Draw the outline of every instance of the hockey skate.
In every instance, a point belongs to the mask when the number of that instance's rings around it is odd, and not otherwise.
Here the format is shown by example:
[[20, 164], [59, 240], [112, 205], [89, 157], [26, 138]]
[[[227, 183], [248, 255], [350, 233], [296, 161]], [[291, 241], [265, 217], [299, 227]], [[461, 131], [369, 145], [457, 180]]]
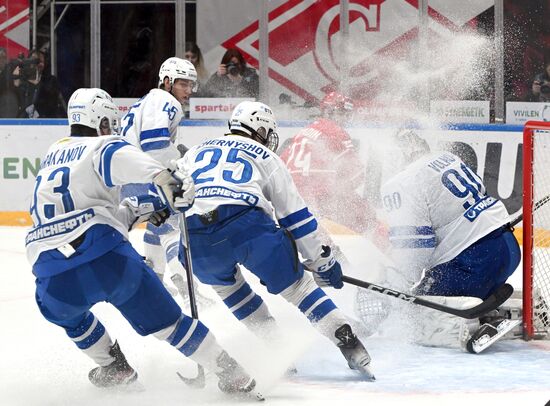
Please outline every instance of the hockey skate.
[[112, 387], [122, 385], [128, 385], [133, 383], [137, 380], [138, 374], [128, 363], [117, 342], [115, 342], [108, 353], [116, 359], [110, 364], [103, 367], [97, 367], [91, 370], [88, 377], [92, 384], [98, 387]]
[[350, 368], [357, 371], [367, 380], [375, 381], [375, 377], [370, 369], [369, 365], [371, 361], [371, 358], [367, 351], [361, 342], [352, 331], [350, 325], [344, 324], [335, 331], [335, 337], [340, 341], [337, 345], [340, 350], [346, 359]]
[[254, 389], [256, 385], [256, 381], [251, 377], [247, 373], [225, 350], [218, 357], [216, 361], [217, 365], [221, 370], [215, 374], [219, 377], [218, 386], [221, 391], [228, 394], [249, 394], [255, 397], [259, 400], [264, 400], [263, 396]]
[[[187, 283], [182, 276], [178, 274], [175, 274], [171, 276], [172, 283], [176, 286], [178, 292], [182, 298], [184, 305], [188, 308], [190, 308], [190, 300]], [[199, 293], [195, 285], [194, 293], [195, 291], [195, 298], [198, 308], [207, 308], [213, 306], [215, 302], [211, 299]]]
[[481, 321], [484, 323], [472, 336], [466, 343], [466, 347], [467, 351], [473, 354], [477, 354], [483, 351], [497, 341], [507, 333], [511, 331], [515, 327], [521, 323], [520, 319], [514, 320], [508, 319], [501, 317], [496, 317], [491, 320]]

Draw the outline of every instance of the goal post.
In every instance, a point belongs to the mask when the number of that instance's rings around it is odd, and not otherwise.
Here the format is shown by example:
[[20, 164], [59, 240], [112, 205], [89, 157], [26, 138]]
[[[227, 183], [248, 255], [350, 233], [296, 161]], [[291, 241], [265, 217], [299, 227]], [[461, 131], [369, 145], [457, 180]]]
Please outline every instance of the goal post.
[[548, 337], [550, 330], [550, 321], [548, 316], [550, 300], [550, 203], [537, 205], [537, 202], [546, 202], [544, 198], [550, 195], [550, 122], [529, 121], [525, 124], [523, 134], [523, 309], [524, 339]]

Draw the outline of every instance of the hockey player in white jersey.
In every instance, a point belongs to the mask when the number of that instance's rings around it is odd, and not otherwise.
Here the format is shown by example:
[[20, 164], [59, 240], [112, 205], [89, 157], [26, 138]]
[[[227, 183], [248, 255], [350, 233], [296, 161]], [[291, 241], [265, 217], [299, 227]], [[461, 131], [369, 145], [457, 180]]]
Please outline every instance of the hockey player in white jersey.
[[[133, 105], [122, 119], [122, 135], [126, 141], [147, 153], [167, 167], [181, 155], [174, 144], [177, 134], [178, 127], [183, 117], [182, 104], [187, 101], [196, 85], [197, 77], [196, 71], [192, 63], [187, 60], [175, 57], [171, 57], [164, 61], [159, 70], [159, 77], [158, 88], [152, 90]], [[188, 300], [188, 292], [183, 278], [184, 273], [180, 263], [177, 259], [179, 236], [176, 217], [172, 217], [169, 221], [158, 227], [148, 222], [144, 236], [144, 251], [145, 256], [159, 278], [163, 281], [167, 263], [177, 282], [178, 289], [184, 300]], [[138, 195], [143, 196], [148, 193], [148, 185], [132, 185], [124, 187], [122, 192], [124, 197]], [[197, 293], [197, 297], [204, 303], [209, 301]], [[164, 285], [172, 292], [170, 285]]]
[[[431, 152], [427, 142], [411, 130], [400, 130], [395, 137], [405, 168], [382, 186], [381, 194], [389, 228], [393, 256], [406, 280], [417, 282], [413, 290], [415, 294], [430, 296], [430, 300], [437, 299], [455, 307], [472, 307], [493, 293], [516, 269], [520, 260], [519, 246], [509, 226], [509, 215], [503, 203], [487, 193], [481, 178], [458, 157], [449, 152]], [[518, 323], [498, 317], [486, 317], [481, 319], [481, 329], [477, 320], [472, 324], [463, 324], [459, 318], [430, 310], [430, 317], [426, 317], [419, 340], [432, 345], [445, 344], [453, 340], [451, 330], [457, 331], [456, 337], [471, 352], [480, 352]]]
[[[340, 264], [335, 259], [329, 246], [322, 246], [317, 231], [317, 222], [300, 196], [284, 163], [275, 153], [278, 142], [275, 118], [270, 108], [263, 103], [246, 101], [241, 103], [234, 109], [229, 124], [230, 133], [222, 137], [209, 140], [191, 148], [177, 164], [191, 172], [196, 185], [195, 205], [187, 212], [190, 244], [194, 273], [201, 282], [212, 286], [236, 318], [261, 336], [260, 330], [274, 327], [274, 320], [261, 297], [254, 292], [243, 277], [238, 265], [243, 265], [261, 280], [271, 294], [279, 294], [299, 309], [321, 333], [338, 346], [351, 368], [359, 372], [365, 380], [375, 379], [369, 367], [371, 359], [363, 345], [353, 332], [346, 318], [322, 289], [315, 284], [314, 278], [320, 286], [342, 287]], [[310, 273], [304, 272], [304, 265], [313, 272], [313, 279]], [[304, 257], [305, 263], [300, 262], [298, 252]]]
[[[100, 89], [79, 89], [71, 97], [68, 107], [71, 136], [55, 142], [49, 149], [37, 176], [30, 210], [34, 225], [26, 236], [26, 250], [36, 281], [36, 301], [41, 312], [47, 320], [63, 328], [75, 345], [99, 365], [88, 373], [90, 381], [100, 387], [123, 385], [136, 381], [138, 375], [126, 360], [117, 342], [113, 342], [103, 325], [90, 310], [95, 303], [106, 301], [116, 307], [140, 335], [153, 335], [168, 342], [185, 355], [219, 375], [219, 388], [227, 392], [248, 392], [254, 387], [255, 382], [220, 346], [204, 324], [185, 315], [159, 280], [128, 241], [128, 229], [138, 217], [143, 221], [156, 209], [168, 205], [173, 212], [186, 210], [194, 200], [194, 186], [189, 174], [172, 171], [118, 136], [112, 135], [117, 124], [118, 109], [107, 93]], [[120, 205], [120, 186], [129, 182], [154, 184], [163, 200], [163, 204]]]

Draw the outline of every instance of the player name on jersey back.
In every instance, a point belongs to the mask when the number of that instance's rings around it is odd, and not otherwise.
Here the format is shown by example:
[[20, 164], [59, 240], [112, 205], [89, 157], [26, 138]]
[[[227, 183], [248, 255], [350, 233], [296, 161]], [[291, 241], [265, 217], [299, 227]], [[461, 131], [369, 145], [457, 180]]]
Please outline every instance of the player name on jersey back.
[[201, 144], [200, 147], [211, 145], [212, 146], [222, 146], [234, 148], [242, 150], [249, 153], [252, 153], [254, 158], [260, 157], [265, 160], [271, 156], [269, 150], [258, 145], [253, 144], [235, 140], [228, 140], [212, 139], [214, 140], [209, 140]]

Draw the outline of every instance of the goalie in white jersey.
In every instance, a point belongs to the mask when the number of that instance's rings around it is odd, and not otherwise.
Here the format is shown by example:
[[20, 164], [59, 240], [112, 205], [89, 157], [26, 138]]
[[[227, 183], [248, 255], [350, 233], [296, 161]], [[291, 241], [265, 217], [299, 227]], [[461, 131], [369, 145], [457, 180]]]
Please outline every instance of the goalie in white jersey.
[[[171, 57], [164, 61], [159, 70], [159, 77], [158, 88], [152, 89], [149, 93], [133, 104], [122, 120], [122, 135], [126, 141], [142, 150], [167, 167], [175, 160], [181, 156], [174, 143], [177, 135], [178, 127], [183, 117], [182, 104], [186, 103], [196, 86], [197, 74], [193, 64], [187, 60], [175, 57]], [[158, 227], [148, 222], [144, 236], [144, 252], [145, 256], [159, 278], [163, 281], [167, 263], [178, 282], [179, 291], [185, 301], [189, 298], [184, 278], [185, 274], [177, 258], [178, 250], [179, 234], [176, 217], [172, 217], [169, 221]], [[148, 185], [132, 185], [123, 187], [123, 197], [137, 195], [146, 195], [148, 191]], [[203, 298], [197, 291], [196, 296], [202, 303], [206, 303], [209, 299]], [[171, 287], [167, 283], [166, 287], [171, 291]]]
[[[503, 203], [487, 193], [481, 178], [458, 157], [449, 152], [430, 152], [429, 145], [412, 130], [402, 130], [396, 135], [395, 140], [401, 151], [403, 162], [409, 163], [405, 169], [393, 177], [382, 186], [381, 195], [388, 223], [393, 255], [406, 279], [417, 283], [413, 291], [417, 294], [435, 296], [448, 303], [470, 307], [485, 299], [501, 286], [516, 269], [520, 260], [519, 246], [509, 226], [509, 215]], [[469, 326], [472, 338], [465, 332], [461, 338], [470, 352], [476, 352], [475, 341], [485, 334], [494, 335], [509, 327], [509, 323], [500, 324], [502, 319], [487, 319], [488, 325], [475, 332], [477, 325]], [[438, 312], [432, 312], [436, 323], [448, 317]], [[442, 323], [435, 327], [441, 329]]]
[[263, 103], [246, 101], [241, 103], [234, 109], [229, 124], [230, 133], [225, 136], [207, 141], [190, 149], [177, 164], [191, 172], [196, 185], [196, 203], [187, 214], [190, 244], [194, 273], [200, 281], [213, 287], [238, 320], [260, 335], [262, 329], [274, 328], [274, 320], [261, 297], [254, 292], [244, 278], [239, 268], [239, 264], [244, 266], [260, 279], [270, 293], [280, 295], [299, 308], [318, 330], [339, 347], [351, 368], [358, 371], [367, 379], [374, 379], [369, 367], [370, 356], [353, 332], [346, 318], [321, 288], [317, 286], [309, 273], [304, 273], [304, 266], [298, 258], [298, 250], [320, 286], [342, 287], [340, 264], [334, 258], [329, 247], [321, 245], [317, 230], [317, 222], [300, 196], [284, 163], [275, 153], [278, 142], [275, 118], [270, 108]]
[[[154, 334], [158, 338], [167, 341], [182, 353], [219, 375], [219, 388], [228, 392], [252, 390], [255, 382], [218, 344], [205, 325], [186, 316], [159, 280], [128, 241], [128, 229], [135, 223], [149, 218], [154, 211], [168, 205], [172, 212], [188, 208], [193, 202], [194, 186], [191, 178], [185, 173], [169, 171], [166, 167], [114, 134], [117, 123], [118, 109], [108, 94], [100, 89], [79, 89], [71, 97], [68, 107], [71, 136], [55, 142], [49, 149], [37, 176], [30, 210], [34, 225], [26, 237], [27, 255], [36, 278], [36, 298], [39, 309], [47, 320], [65, 329], [70, 339], [99, 365], [88, 373], [90, 381], [100, 387], [123, 385], [135, 381], [138, 375], [126, 360], [117, 342], [113, 343], [105, 328], [89, 309], [95, 304], [104, 300], [116, 307], [140, 335]], [[131, 182], [154, 184], [163, 200], [150, 196], [143, 201], [133, 199], [120, 205], [120, 186]]]

